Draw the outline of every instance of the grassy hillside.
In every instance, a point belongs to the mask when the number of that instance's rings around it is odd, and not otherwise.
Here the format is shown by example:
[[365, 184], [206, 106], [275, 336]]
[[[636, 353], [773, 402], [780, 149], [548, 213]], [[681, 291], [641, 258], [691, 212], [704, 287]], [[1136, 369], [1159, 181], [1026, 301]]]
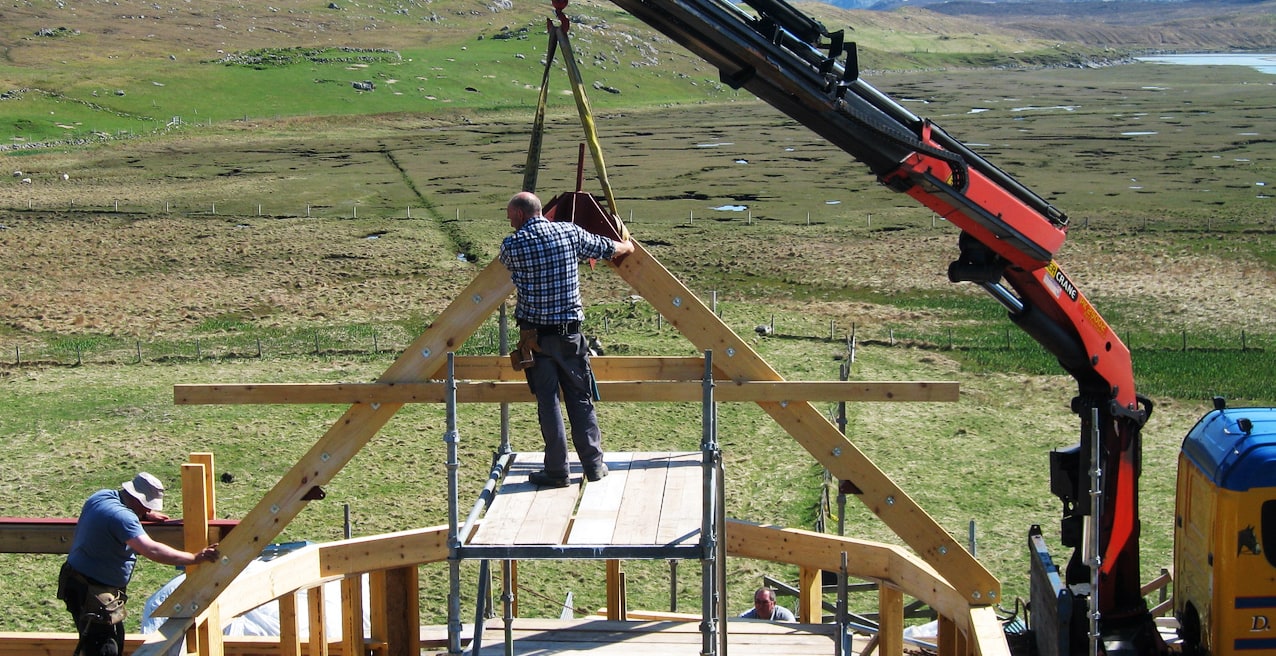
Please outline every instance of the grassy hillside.
[[[340, 412], [326, 407], [174, 407], [170, 388], [178, 382], [358, 381], [371, 379], [491, 258], [508, 227], [502, 209], [521, 179], [544, 46], [545, 7], [523, 3], [498, 11], [480, 3], [342, 3], [338, 11], [319, 3], [159, 5], [126, 1], [69, 6], [35, 2], [0, 9], [3, 86], [26, 90], [0, 102], [0, 133], [12, 144], [87, 138], [92, 144], [6, 150], [0, 185], [0, 398], [10, 411], [0, 416], [0, 494], [6, 515], [68, 515], [90, 491], [143, 467], [176, 481], [176, 467], [190, 450], [212, 450], [237, 481], [218, 492], [222, 515], [240, 517]], [[959, 403], [852, 407], [852, 439], [956, 536], [977, 520], [981, 557], [1015, 595], [1025, 593], [1022, 536], [1029, 523], [1054, 524], [1058, 502], [1047, 494], [1046, 451], [1075, 441], [1076, 421], [1066, 406], [1076, 386], [981, 293], [943, 277], [956, 249], [952, 227], [875, 182], [858, 163], [774, 111], [717, 83], [717, 73], [603, 3], [573, 2], [578, 46], [620, 210], [636, 236], [701, 297], [717, 297], [725, 320], [744, 335], [775, 319], [777, 333], [754, 344], [786, 378], [823, 380], [835, 376], [852, 329], [860, 344], [853, 377], [863, 380], [958, 380], [964, 391]], [[1145, 571], [1168, 565], [1173, 458], [1181, 436], [1215, 393], [1254, 403], [1276, 403], [1276, 257], [1272, 203], [1271, 79], [1245, 69], [1183, 69], [1145, 65], [1090, 68], [971, 69], [972, 64], [1068, 61], [1087, 50], [919, 12], [849, 13], [820, 8], [827, 25], [854, 24], [867, 70], [926, 69], [872, 74], [869, 81], [944, 127], [1068, 212], [1074, 223], [1058, 259], [1134, 350], [1139, 385], [1159, 406], [1144, 436]], [[340, 503], [352, 503], [356, 536], [442, 522], [442, 409], [415, 406], [406, 410], [281, 537], [325, 541], [340, 536]], [[813, 527], [823, 478], [813, 461], [756, 408], [735, 405], [718, 417], [728, 454], [728, 513], [749, 520]], [[601, 266], [584, 276], [590, 323], [615, 354], [687, 355], [696, 352]], [[698, 407], [602, 404], [609, 449], [695, 448]], [[50, 587], [58, 558], [4, 557], [0, 596], [17, 610], [7, 628], [65, 630]], [[546, 197], [574, 188], [580, 128], [559, 70], [539, 189]], [[568, 588], [586, 609], [601, 605], [600, 574], [589, 567], [549, 565], [522, 580], [544, 598], [526, 602], [531, 613], [549, 613]], [[492, 409], [466, 408], [462, 424], [467, 486], [480, 480], [498, 428]], [[630, 577], [631, 607], [660, 607], [667, 587], [662, 564]], [[853, 501], [846, 518], [852, 536], [896, 542], [890, 532]], [[531, 408], [514, 409], [516, 448], [538, 448]], [[429, 571], [422, 614], [439, 620], [441, 571]], [[755, 563], [732, 563], [732, 589], [748, 590], [765, 570]], [[165, 567], [143, 567], [136, 599], [171, 574]], [[699, 587], [684, 575], [685, 609]], [[259, 341], [266, 355], [244, 355]]]
[[[264, 5], [222, 2], [167, 6], [127, 0], [77, 5], [37, 2], [0, 7], [0, 135], [11, 145], [67, 140], [72, 143], [156, 132], [178, 124], [269, 118], [409, 113], [448, 117], [534, 103], [545, 48], [544, 21], [550, 14], [548, 2], [488, 3], [460, 0], [432, 3], [373, 2], [341, 4], [339, 9], [295, 0]], [[1132, 48], [1249, 48], [1266, 46], [1274, 13], [1263, 9], [1243, 14], [1222, 7], [1217, 15], [1178, 20], [1172, 24], [1113, 25], [1030, 15], [1013, 22], [1005, 15], [948, 16], [912, 7], [889, 12], [847, 11], [822, 3], [800, 4], [831, 29], [846, 29], [859, 48], [863, 70], [956, 67], [1036, 67], [1109, 60]], [[713, 71], [675, 45], [603, 0], [580, 0], [570, 5], [575, 49], [588, 83], [609, 90], [593, 99], [600, 109], [721, 100], [727, 92]], [[375, 91], [359, 91], [354, 83], [375, 83]]]
[[[174, 124], [269, 118], [410, 113], [448, 117], [508, 107], [525, 108], [534, 102], [545, 50], [544, 20], [551, 15], [548, 1], [489, 5], [465, 0], [405, 5], [390, 2], [350, 3], [337, 10], [297, 0], [266, 5], [222, 2], [167, 6], [127, 1], [73, 6], [35, 3], [0, 8], [0, 90], [7, 92], [0, 115], [0, 136], [17, 146], [54, 140], [89, 140], [159, 131]], [[1086, 47], [1068, 47], [1012, 29], [990, 29], [981, 23], [920, 11], [850, 12], [815, 3], [807, 5], [831, 29], [852, 28], [851, 36], [861, 47], [861, 66], [867, 69], [1062, 63], [1111, 54]], [[729, 92], [717, 80], [717, 73], [607, 2], [588, 0], [570, 4], [574, 46], [588, 84], [607, 89], [592, 100], [601, 109], [722, 99]], [[357, 91], [355, 82], [374, 82], [376, 91]]]

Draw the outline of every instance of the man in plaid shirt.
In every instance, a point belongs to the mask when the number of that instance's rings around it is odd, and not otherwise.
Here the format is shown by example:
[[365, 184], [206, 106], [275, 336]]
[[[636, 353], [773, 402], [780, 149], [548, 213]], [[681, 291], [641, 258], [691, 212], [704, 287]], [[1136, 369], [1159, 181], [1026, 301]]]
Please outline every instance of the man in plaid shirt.
[[503, 240], [498, 258], [511, 272], [517, 295], [515, 317], [520, 328], [519, 351], [534, 351], [533, 364], [523, 371], [538, 403], [538, 417], [545, 446], [543, 470], [531, 474], [530, 481], [540, 486], [564, 487], [569, 484], [567, 437], [559, 403], [560, 388], [571, 427], [572, 441], [588, 481], [596, 481], [607, 475], [592, 395], [592, 373], [589, 366], [588, 347], [580, 329], [584, 318], [579, 279], [579, 264], [582, 259], [616, 259], [634, 251], [632, 241], [619, 242], [589, 232], [570, 222], [551, 222], [542, 216], [542, 203], [534, 193], [521, 192], [511, 197], [506, 212], [514, 232]]

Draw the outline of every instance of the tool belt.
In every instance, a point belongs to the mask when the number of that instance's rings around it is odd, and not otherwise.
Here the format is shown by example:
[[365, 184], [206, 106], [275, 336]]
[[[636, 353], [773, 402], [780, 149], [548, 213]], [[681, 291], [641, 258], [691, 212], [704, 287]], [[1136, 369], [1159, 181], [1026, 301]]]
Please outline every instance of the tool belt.
[[81, 623], [112, 625], [121, 623], [127, 615], [125, 605], [128, 599], [125, 589], [101, 584], [86, 577], [71, 567], [68, 563], [64, 563], [60, 572], [56, 598], [65, 600], [69, 594], [79, 592], [84, 595], [81, 604], [81, 617], [77, 619]]
[[519, 320], [520, 333], [517, 345], [509, 354], [514, 371], [522, 371], [535, 365], [534, 353], [540, 350], [538, 342], [540, 336], [567, 336], [579, 334], [581, 322], [575, 321], [559, 324], [538, 324]]
[[564, 336], [578, 334], [580, 331], [581, 321], [572, 321], [560, 324], [544, 324], [520, 323], [520, 327], [524, 330], [535, 330], [538, 335], [544, 336], [548, 335], [557, 336]]

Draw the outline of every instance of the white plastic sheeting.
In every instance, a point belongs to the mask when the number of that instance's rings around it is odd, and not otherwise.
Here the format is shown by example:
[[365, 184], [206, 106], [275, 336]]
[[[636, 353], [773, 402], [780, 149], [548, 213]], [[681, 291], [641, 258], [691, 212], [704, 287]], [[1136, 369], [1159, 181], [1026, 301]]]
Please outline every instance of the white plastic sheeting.
[[[280, 636], [279, 603], [272, 601], [241, 615], [224, 621], [223, 634], [227, 636]], [[184, 572], [171, 580], [149, 597], [143, 605], [140, 630], [144, 634], [156, 632], [167, 618], [153, 616], [154, 612], [186, 578]], [[326, 634], [330, 642], [342, 639], [340, 581], [331, 581], [324, 584], [324, 613]], [[308, 606], [308, 592], [302, 589], [298, 596], [298, 632], [303, 641], [309, 639], [309, 617], [305, 610]], [[267, 569], [268, 563], [277, 553], [252, 560], [240, 576], [252, 576], [254, 572]], [[370, 633], [370, 620], [367, 612], [369, 595], [367, 580], [364, 576], [362, 583], [364, 615], [363, 619], [364, 635]], [[165, 656], [176, 656], [184, 652], [184, 641], [168, 651]], [[318, 548], [313, 546], [303, 548]]]

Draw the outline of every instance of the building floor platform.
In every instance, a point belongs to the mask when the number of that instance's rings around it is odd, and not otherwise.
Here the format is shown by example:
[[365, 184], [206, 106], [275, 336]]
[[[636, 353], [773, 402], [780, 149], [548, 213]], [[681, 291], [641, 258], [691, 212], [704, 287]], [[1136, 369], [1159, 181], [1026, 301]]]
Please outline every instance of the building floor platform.
[[[513, 652], [520, 655], [587, 654], [591, 656], [693, 656], [700, 653], [703, 643], [698, 621], [613, 621], [598, 619], [553, 620], [549, 619], [517, 618], [512, 625]], [[783, 623], [733, 619], [727, 622], [727, 654], [783, 654], [793, 656], [830, 656], [835, 653], [836, 626]], [[505, 652], [505, 633], [503, 623], [499, 618], [487, 624], [478, 656], [502, 656]], [[861, 653], [868, 645], [868, 638], [856, 637], [851, 650], [853, 654]]]
[[578, 463], [573, 461], [568, 487], [559, 488], [539, 487], [528, 480], [529, 474], [543, 468], [543, 453], [516, 453], [478, 529], [465, 542], [466, 546], [582, 545], [691, 546], [699, 543], [704, 505], [702, 454], [698, 452], [662, 452], [608, 453], [604, 458], [610, 474], [596, 482], [585, 482]]

